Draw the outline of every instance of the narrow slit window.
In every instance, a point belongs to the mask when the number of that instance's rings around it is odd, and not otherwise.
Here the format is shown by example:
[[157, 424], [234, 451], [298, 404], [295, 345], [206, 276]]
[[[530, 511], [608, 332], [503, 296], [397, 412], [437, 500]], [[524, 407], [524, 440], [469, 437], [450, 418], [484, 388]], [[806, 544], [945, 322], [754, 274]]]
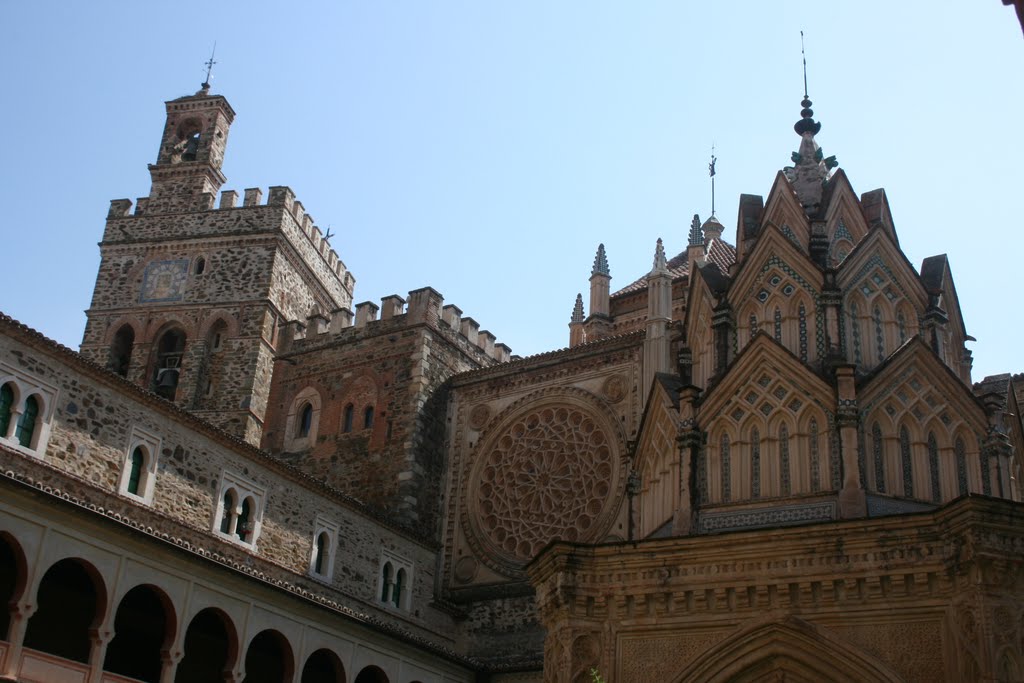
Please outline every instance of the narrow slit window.
[[140, 495], [140, 487], [143, 469], [145, 462], [145, 455], [141, 446], [137, 446], [133, 451], [131, 457], [131, 466], [127, 489], [129, 493], [136, 496]]

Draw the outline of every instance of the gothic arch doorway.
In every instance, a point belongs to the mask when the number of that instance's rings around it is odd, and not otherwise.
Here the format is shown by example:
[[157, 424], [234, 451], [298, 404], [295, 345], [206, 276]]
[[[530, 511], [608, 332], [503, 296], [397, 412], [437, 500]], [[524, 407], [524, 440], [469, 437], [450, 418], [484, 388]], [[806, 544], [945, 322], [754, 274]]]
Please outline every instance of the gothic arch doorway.
[[675, 678], [676, 683], [696, 681], [707, 683], [750, 683], [766, 681], [785, 681], [789, 683], [817, 683], [821, 681], [856, 681], [864, 683], [897, 683], [903, 679], [881, 661], [855, 649], [826, 631], [796, 617], [791, 617], [782, 622], [754, 625], [741, 630], [707, 652]]

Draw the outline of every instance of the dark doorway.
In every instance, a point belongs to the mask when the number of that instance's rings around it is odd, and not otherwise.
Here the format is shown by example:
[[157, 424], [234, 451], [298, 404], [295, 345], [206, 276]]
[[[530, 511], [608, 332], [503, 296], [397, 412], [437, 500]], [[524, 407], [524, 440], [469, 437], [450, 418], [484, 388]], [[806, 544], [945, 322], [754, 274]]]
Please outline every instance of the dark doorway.
[[230, 623], [224, 615], [215, 609], [208, 608], [199, 612], [191, 621], [186, 632], [184, 644], [184, 655], [177, 668], [175, 683], [219, 682], [225, 680], [224, 673], [232, 669], [235, 661], [232, 631], [229, 631]]
[[337, 655], [326, 649], [321, 649], [314, 652], [307, 660], [302, 672], [301, 683], [345, 683], [345, 679], [343, 667]]
[[246, 655], [245, 664], [246, 676], [243, 683], [280, 683], [291, 680], [293, 673], [292, 655], [291, 649], [286, 640], [279, 632], [271, 630], [264, 630], [254, 637], [250, 643]]
[[80, 561], [73, 559], [65, 559], [54, 564], [46, 573], [40, 583], [37, 595], [38, 608], [28, 622], [24, 643], [26, 647], [83, 663], [88, 663], [91, 645], [90, 633], [101, 616], [99, 609], [102, 590]]
[[159, 683], [162, 666], [162, 652], [166, 646], [167, 635], [174, 632], [173, 620], [168, 618], [167, 600], [165, 596], [151, 586], [137, 586], [127, 593], [121, 601], [115, 616], [115, 634], [107, 649], [104, 665], [104, 670], [152, 683]]

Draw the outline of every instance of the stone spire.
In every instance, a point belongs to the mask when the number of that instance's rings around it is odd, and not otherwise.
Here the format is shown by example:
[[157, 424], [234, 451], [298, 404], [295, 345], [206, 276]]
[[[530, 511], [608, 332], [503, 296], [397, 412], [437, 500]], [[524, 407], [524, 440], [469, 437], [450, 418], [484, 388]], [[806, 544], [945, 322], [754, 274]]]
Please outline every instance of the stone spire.
[[647, 275], [647, 286], [648, 306], [643, 354], [643, 366], [644, 384], [642, 388], [642, 395], [645, 402], [656, 373], [671, 371], [669, 327], [671, 323], [672, 299], [672, 277], [668, 270], [662, 239], [657, 240], [652, 271]]
[[704, 236], [704, 244], [706, 245], [710, 244], [713, 240], [720, 239], [724, 229], [724, 227], [713, 214], [703, 224], [701, 230]]
[[688, 245], [691, 246], [703, 245], [704, 241], [703, 232], [702, 232], [700, 219], [698, 214], [694, 214], [691, 224], [689, 235], [689, 240]]
[[589, 308], [591, 316], [608, 316], [610, 311], [609, 305], [611, 275], [604, 245], [600, 243], [595, 257], [590, 280], [591, 287]]
[[663, 245], [662, 239], [658, 237], [656, 245], [656, 250], [654, 255], [653, 266], [651, 273], [653, 275], [668, 272], [667, 265], [667, 261]]
[[785, 173], [792, 184], [802, 205], [809, 216], [815, 216], [820, 209], [824, 185], [828, 179], [830, 172], [837, 164], [834, 156], [823, 158], [823, 152], [814, 138], [821, 128], [821, 124], [813, 119], [814, 112], [811, 108], [812, 103], [808, 96], [807, 85], [806, 58], [804, 60], [804, 81], [805, 91], [801, 106], [800, 118], [794, 125], [794, 130], [801, 138], [799, 151], [792, 154], [792, 160], [796, 166], [786, 168]]
[[603, 275], [610, 276], [610, 270], [606, 255], [604, 244], [602, 242], [598, 247], [597, 253], [596, 253], [592, 270], [592, 275]]
[[582, 294], [578, 292], [575, 302], [571, 317], [571, 322], [577, 323], [579, 322], [583, 322], [584, 318], [584, 311]]
[[586, 338], [586, 333], [584, 323], [584, 311], [582, 294], [578, 292], [574, 305], [569, 325], [570, 333], [569, 346], [571, 348], [585, 342]]

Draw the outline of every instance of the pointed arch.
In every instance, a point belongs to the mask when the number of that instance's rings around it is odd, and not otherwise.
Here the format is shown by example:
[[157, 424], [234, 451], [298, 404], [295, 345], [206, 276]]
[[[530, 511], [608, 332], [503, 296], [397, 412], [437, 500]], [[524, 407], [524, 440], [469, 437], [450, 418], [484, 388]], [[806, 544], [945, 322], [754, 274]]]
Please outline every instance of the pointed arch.
[[790, 617], [782, 622], [758, 623], [742, 629], [714, 646], [674, 678], [675, 683], [699, 680], [709, 683], [742, 682], [764, 680], [776, 672], [787, 672], [790, 676], [785, 680], [810, 681], [835, 680], [838, 673], [842, 679], [861, 681], [865, 683], [895, 683], [904, 680], [883, 662], [849, 644], [830, 632], [795, 617]]

